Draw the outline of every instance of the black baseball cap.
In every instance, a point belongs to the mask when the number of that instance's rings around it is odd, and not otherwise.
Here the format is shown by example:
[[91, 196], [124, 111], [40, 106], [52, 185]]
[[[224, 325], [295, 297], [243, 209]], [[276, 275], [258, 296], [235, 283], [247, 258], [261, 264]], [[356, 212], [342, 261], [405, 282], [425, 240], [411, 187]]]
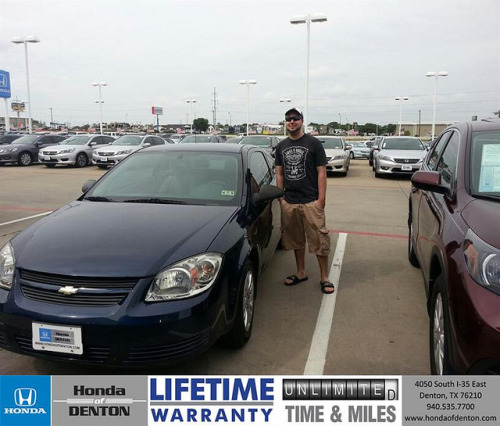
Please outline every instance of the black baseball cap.
[[285, 113], [285, 117], [286, 116], [292, 113], [296, 113], [297, 114], [303, 119], [303, 114], [301, 110], [295, 107], [294, 106]]

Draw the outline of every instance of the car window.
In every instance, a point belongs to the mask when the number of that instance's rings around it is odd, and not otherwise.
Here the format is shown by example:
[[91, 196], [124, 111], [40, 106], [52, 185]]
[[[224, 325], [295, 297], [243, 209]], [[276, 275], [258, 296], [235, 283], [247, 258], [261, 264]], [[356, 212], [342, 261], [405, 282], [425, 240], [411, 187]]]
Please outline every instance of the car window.
[[381, 149], [386, 150], [426, 150], [422, 142], [418, 139], [395, 138], [385, 139], [381, 146]]
[[428, 166], [431, 170], [435, 170], [438, 160], [443, 149], [450, 137], [452, 132], [450, 131], [445, 133], [440, 137], [440, 139], [434, 145], [433, 149], [429, 157], [428, 162]]
[[460, 137], [458, 132], [454, 131], [445, 147], [441, 156], [438, 162], [436, 170], [441, 174], [441, 184], [447, 186], [452, 189], [454, 185], [456, 174], [458, 155], [459, 141]]
[[322, 143], [324, 148], [327, 149], [343, 149], [342, 139], [340, 138], [318, 138]]
[[500, 197], [500, 131], [490, 132], [474, 132], [472, 139], [472, 150], [470, 171], [472, 186], [472, 195], [491, 194]]
[[100, 144], [107, 144], [112, 143], [115, 139], [115, 138], [108, 136], [103, 136], [102, 135]]
[[272, 174], [268, 164], [264, 156], [261, 152], [255, 152], [251, 154], [250, 159], [249, 166], [252, 178], [252, 192], [258, 192], [263, 184], [270, 184], [272, 180]]
[[149, 199], [156, 203], [165, 200], [193, 204], [238, 205], [241, 192], [240, 165], [239, 156], [222, 153], [188, 152], [150, 152], [146, 150], [129, 157], [107, 174], [87, 194], [91, 196], [104, 197], [123, 202], [132, 200], [136, 202]]

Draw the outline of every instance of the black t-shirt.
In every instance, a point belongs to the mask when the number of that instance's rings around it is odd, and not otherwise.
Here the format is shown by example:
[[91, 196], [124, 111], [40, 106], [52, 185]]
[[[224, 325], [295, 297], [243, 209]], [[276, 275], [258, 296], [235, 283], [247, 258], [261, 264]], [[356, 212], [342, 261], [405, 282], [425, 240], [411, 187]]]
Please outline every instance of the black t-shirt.
[[303, 204], [314, 201], [318, 199], [318, 178], [317, 167], [328, 164], [324, 148], [321, 142], [311, 135], [305, 134], [299, 139], [295, 140], [287, 138], [280, 142], [277, 146], [275, 153], [275, 165], [283, 167], [285, 195], [285, 199], [288, 203], [295, 204]]

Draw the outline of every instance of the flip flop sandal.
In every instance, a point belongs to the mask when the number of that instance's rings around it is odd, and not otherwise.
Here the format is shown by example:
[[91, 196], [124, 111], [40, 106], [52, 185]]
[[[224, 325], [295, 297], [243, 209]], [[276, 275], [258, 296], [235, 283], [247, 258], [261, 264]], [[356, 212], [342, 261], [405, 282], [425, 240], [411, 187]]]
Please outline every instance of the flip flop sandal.
[[[296, 275], [292, 275], [287, 277], [286, 278], [284, 284], [287, 286], [293, 286], [301, 282], [309, 280], [308, 279], [308, 277], [300, 278]], [[287, 282], [286, 280], [290, 281], [292, 282]]]
[[[321, 290], [324, 294], [333, 294], [335, 291], [335, 287], [331, 282], [325, 281], [324, 282], [320, 282]], [[332, 291], [327, 291], [327, 289], [332, 289]]]

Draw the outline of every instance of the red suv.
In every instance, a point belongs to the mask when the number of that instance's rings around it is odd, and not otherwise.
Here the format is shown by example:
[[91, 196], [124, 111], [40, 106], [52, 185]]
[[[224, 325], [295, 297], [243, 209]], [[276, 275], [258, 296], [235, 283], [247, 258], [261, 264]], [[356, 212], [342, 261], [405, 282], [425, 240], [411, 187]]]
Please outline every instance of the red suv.
[[421, 268], [427, 296], [427, 304], [430, 318], [429, 333], [431, 373], [436, 374], [500, 374], [500, 120], [492, 119], [485, 121], [454, 124], [446, 129], [433, 144], [423, 163], [422, 168], [413, 175], [409, 204], [408, 226], [409, 230], [408, 255], [411, 264]]

